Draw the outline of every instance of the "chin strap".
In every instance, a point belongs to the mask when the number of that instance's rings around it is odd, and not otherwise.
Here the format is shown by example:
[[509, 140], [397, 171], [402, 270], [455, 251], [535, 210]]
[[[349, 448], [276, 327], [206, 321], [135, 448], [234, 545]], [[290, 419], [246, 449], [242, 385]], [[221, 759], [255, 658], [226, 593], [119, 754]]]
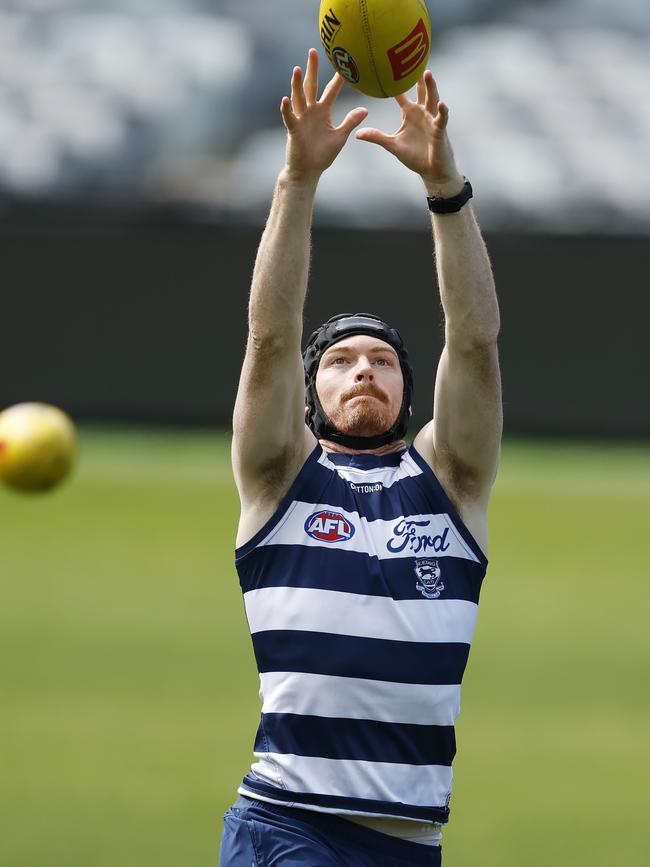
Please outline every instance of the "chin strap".
[[[402, 419], [404, 407], [404, 402], [396, 423], [385, 433], [372, 437], [354, 437], [340, 432], [332, 423], [324, 411], [314, 387], [314, 401], [315, 411], [313, 415], [313, 423], [307, 417], [307, 423], [318, 439], [325, 439], [352, 448], [362, 450], [374, 449], [386, 444], [403, 438], [406, 432], [407, 424], [402, 424]], [[408, 407], [406, 416], [408, 421]]]
[[[409, 423], [413, 384], [413, 371], [407, 351], [399, 333], [378, 317], [372, 314], [360, 313], [356, 314], [340, 314], [330, 319], [312, 334], [303, 353], [303, 360], [305, 368], [306, 402], [307, 406], [306, 423], [318, 439], [326, 439], [348, 447], [360, 450], [374, 449], [404, 437]], [[355, 437], [344, 434], [335, 427], [323, 409], [316, 391], [316, 376], [322, 355], [329, 347], [343, 339], [358, 334], [362, 334], [378, 338], [389, 344], [397, 353], [403, 375], [404, 389], [400, 412], [394, 425], [387, 431], [375, 437]]]

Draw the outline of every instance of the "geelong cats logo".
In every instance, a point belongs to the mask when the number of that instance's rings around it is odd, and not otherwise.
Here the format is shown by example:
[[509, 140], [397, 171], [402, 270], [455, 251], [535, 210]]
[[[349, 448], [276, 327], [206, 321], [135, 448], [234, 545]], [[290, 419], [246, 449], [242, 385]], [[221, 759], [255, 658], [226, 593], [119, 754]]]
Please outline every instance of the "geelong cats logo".
[[416, 584], [416, 589], [421, 592], [423, 596], [429, 599], [438, 599], [444, 589], [444, 585], [441, 580], [441, 570], [437, 559], [421, 558], [416, 560], [415, 571], [419, 580]]
[[349, 540], [354, 534], [355, 530], [354, 526], [342, 514], [325, 510], [312, 514], [306, 521], [304, 527], [306, 532], [310, 537], [322, 542], [333, 543]]

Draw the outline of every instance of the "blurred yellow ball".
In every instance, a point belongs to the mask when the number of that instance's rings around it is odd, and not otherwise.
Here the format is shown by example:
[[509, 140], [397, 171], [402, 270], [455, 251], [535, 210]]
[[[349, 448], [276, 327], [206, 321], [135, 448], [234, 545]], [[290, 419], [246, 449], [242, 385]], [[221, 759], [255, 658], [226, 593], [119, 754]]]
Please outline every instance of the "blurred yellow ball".
[[71, 471], [76, 455], [76, 433], [73, 423], [63, 411], [54, 406], [40, 403], [22, 403], [0, 412], [0, 478], [8, 485], [17, 490], [35, 492], [48, 490], [58, 484]]

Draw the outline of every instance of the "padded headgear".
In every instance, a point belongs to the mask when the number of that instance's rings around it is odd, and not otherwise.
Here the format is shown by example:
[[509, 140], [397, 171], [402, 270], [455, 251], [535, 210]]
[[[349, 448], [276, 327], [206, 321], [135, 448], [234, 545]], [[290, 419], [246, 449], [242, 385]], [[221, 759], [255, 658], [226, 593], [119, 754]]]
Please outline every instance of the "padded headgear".
[[[404, 437], [409, 422], [413, 385], [413, 371], [406, 348], [398, 331], [373, 314], [358, 313], [354, 314], [340, 314], [331, 318], [311, 334], [303, 353], [305, 373], [307, 415], [306, 423], [318, 439], [327, 439], [358, 450], [373, 449]], [[366, 335], [377, 338], [389, 344], [397, 354], [403, 375], [404, 387], [401, 409], [396, 421], [389, 431], [374, 437], [354, 437], [343, 434], [334, 426], [321, 405], [316, 389], [316, 376], [322, 355], [330, 346], [352, 335]]]

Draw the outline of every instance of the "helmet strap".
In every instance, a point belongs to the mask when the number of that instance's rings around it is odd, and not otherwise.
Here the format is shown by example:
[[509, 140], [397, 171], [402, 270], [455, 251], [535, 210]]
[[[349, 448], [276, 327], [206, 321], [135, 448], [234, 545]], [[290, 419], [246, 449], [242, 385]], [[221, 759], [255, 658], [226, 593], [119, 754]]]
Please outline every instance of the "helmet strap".
[[344, 446], [358, 450], [371, 450], [403, 438], [406, 432], [406, 424], [404, 420], [408, 420], [408, 407], [405, 413], [404, 398], [400, 412], [396, 421], [389, 430], [377, 436], [363, 437], [346, 434], [336, 428], [323, 408], [317, 393], [314, 381], [307, 389], [313, 391], [310, 405], [314, 408], [308, 418], [308, 425], [319, 440], [328, 440]]

